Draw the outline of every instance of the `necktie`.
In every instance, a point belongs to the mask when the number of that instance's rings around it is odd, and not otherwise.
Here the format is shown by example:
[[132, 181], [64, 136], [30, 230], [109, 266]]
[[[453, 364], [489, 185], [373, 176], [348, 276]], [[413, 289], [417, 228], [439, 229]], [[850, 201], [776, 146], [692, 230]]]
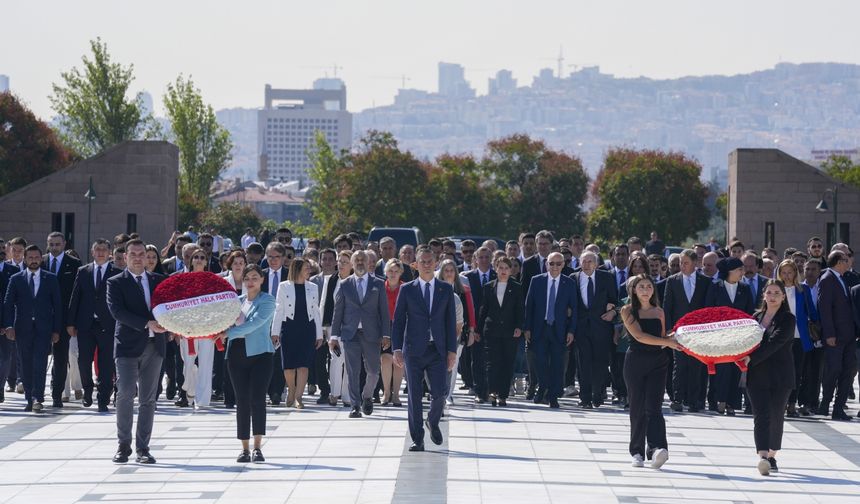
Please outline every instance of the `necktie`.
[[430, 284], [428, 281], [426, 284], [425, 282], [424, 296], [424, 300], [427, 307], [428, 312], [432, 311], [431, 310], [431, 299]]
[[693, 280], [693, 276], [691, 275], [685, 278], [684, 284], [685, 282], [685, 291], [688, 302], [691, 302], [692, 296], [694, 291]]
[[141, 292], [144, 296], [144, 298], [146, 297], [144, 287], [142, 281], [142, 275], [140, 276], [136, 276], [136, 280], [141, 291]]
[[99, 289], [100, 291], [103, 279], [102, 273], [103, 275], [102, 266], [99, 266], [98, 269], [97, 278], [97, 282], [96, 287], [98, 291]]
[[364, 297], [364, 278], [359, 276], [358, 281], [358, 286], [357, 284], [358, 289], [359, 301], [363, 303]]
[[488, 273], [483, 273], [481, 277], [481, 284], [482, 286], [488, 282]]
[[31, 274], [29, 281], [29, 286], [31, 294], [31, 295], [34, 299], [36, 295], [35, 287], [35, 283], [34, 279], [35, 273], [30, 272], [32, 273]]
[[273, 297], [277, 297], [278, 288], [279, 284], [279, 275], [277, 271], [273, 273], [273, 284], [271, 289], [271, 293]]
[[620, 284], [618, 285], [624, 285], [626, 281], [626, 270], [621, 270], [619, 271], [620, 275]]
[[546, 271], [546, 260], [544, 257], [541, 261], [541, 273], [545, 273]]
[[182, 260], [177, 259], [176, 267], [176, 271], [183, 271], [184, 269], [184, 264]]
[[594, 296], [595, 293], [594, 288], [593, 278], [588, 276], [587, 293], [587, 304], [589, 309], [592, 305]]
[[579, 267], [579, 262], [578, 258], [573, 258], [573, 269], [578, 269]]
[[54, 258], [52, 258], [51, 272], [55, 274], [57, 273], [57, 260], [55, 256]]
[[554, 322], [554, 307], [556, 300], [556, 279], [553, 279], [551, 285], [547, 304], [546, 319], [547, 324], [552, 325]]

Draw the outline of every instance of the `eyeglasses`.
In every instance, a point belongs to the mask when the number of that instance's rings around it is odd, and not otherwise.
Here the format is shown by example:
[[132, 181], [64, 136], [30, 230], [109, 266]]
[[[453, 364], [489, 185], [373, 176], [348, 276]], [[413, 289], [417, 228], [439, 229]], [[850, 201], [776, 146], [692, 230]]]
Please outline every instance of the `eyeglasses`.
[[193, 257], [192, 255], [192, 260], [198, 260], [196, 259], [202, 260], [206, 260], [207, 258], [206, 256], [198, 255], [194, 255]]
[[273, 260], [277, 260], [282, 258], [282, 256], [280, 255], [268, 255], [266, 256], [269, 261]]
[[199, 246], [204, 247], [209, 247], [213, 246], [213, 243], [211, 242], [201, 242], [200, 241]]
[[294, 256], [292, 255], [286, 255], [284, 258], [288, 260], [290, 260], [294, 258]]
[[564, 263], [560, 262], [548, 262], [547, 264], [550, 266], [559, 267], [563, 266]]

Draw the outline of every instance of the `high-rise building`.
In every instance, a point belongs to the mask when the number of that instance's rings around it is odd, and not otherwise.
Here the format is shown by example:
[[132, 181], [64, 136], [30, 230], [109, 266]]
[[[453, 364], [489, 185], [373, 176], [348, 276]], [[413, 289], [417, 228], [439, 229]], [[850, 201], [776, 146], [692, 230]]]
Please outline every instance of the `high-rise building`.
[[465, 80], [464, 67], [458, 64], [440, 62], [438, 65], [438, 94], [452, 98], [464, 98], [466, 99], [475, 97], [475, 90], [470, 87], [469, 82]]
[[258, 179], [265, 181], [290, 181], [295, 180], [305, 183], [309, 178], [307, 173], [311, 165], [308, 154], [315, 144], [315, 134], [320, 131], [335, 151], [350, 148], [352, 136], [352, 114], [346, 110], [346, 87], [340, 79], [319, 79], [314, 84], [315, 89], [274, 89], [268, 83], [265, 87], [265, 99], [264, 108], [258, 111]]
[[490, 78], [488, 84], [488, 94], [493, 96], [514, 91], [517, 86], [517, 81], [512, 76], [512, 72], [509, 70], [501, 70], [496, 73], [496, 78]]
[[10, 80], [8, 76], [6, 75], [0, 74], [0, 92], [4, 92], [9, 91], [10, 87]]
[[154, 113], [154, 104], [152, 95], [146, 91], [142, 91], [140, 94], [142, 99], [142, 103], [141, 114], [144, 117]]

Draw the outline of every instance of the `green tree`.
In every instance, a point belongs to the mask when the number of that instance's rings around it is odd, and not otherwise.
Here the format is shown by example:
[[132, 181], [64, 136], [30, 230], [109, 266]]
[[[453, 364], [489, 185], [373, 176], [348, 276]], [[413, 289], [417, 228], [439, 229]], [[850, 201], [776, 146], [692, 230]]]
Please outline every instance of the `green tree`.
[[309, 208], [314, 218], [319, 224], [321, 235], [332, 238], [342, 231], [351, 229], [346, 213], [349, 206], [348, 195], [352, 192], [348, 183], [346, 169], [341, 158], [348, 152], [335, 153], [323, 134], [318, 132], [315, 138], [315, 148], [309, 152], [311, 167], [309, 171], [310, 178], [314, 183], [309, 191], [306, 204]]
[[708, 224], [709, 211], [705, 204], [707, 190], [700, 180], [701, 166], [698, 162], [680, 153], [650, 150], [612, 149], [605, 155], [603, 167], [597, 177], [592, 190], [599, 203], [588, 218], [590, 233], [593, 238], [607, 240], [623, 240], [631, 236], [647, 236], [653, 230], [657, 230], [663, 240], [669, 243], [679, 243], [703, 228]]
[[504, 220], [504, 235], [513, 236], [524, 230], [534, 231], [550, 227], [562, 237], [583, 231], [585, 221], [582, 206], [586, 198], [589, 180], [580, 160], [576, 157], [548, 148], [544, 142], [531, 139], [528, 135], [519, 134], [487, 143], [487, 152], [482, 163], [487, 182], [492, 188], [493, 197], [504, 203], [499, 210]]
[[259, 229], [261, 225], [261, 220], [258, 214], [251, 208], [239, 202], [225, 202], [215, 206], [203, 213], [200, 219], [202, 227], [217, 229], [222, 236], [230, 237], [237, 244], [239, 239], [244, 233], [246, 228]]
[[830, 176], [845, 183], [860, 187], [860, 165], [855, 165], [849, 157], [840, 155], [832, 155], [821, 166], [822, 170]]
[[49, 126], [39, 119], [10, 92], [2, 92], [0, 96], [0, 196], [16, 190], [32, 182], [67, 166], [75, 160], [72, 152], [63, 145]]
[[437, 158], [434, 166], [430, 167], [428, 185], [429, 191], [434, 197], [428, 200], [425, 207], [430, 215], [437, 217], [428, 219], [427, 228], [422, 228], [426, 236], [438, 236], [456, 234], [475, 234], [500, 235], [504, 233], [506, 224], [503, 218], [504, 203], [495, 186], [488, 184], [480, 163], [471, 155], [446, 155]]
[[83, 70], [76, 68], [61, 74], [63, 84], [53, 83], [53, 95], [49, 97], [54, 109], [59, 115], [59, 130], [65, 143], [74, 149], [80, 156], [89, 157], [99, 153], [112, 146], [127, 140], [153, 138], [160, 134], [158, 124], [151, 115], [142, 116], [143, 98], [139, 92], [133, 99], [128, 99], [129, 88], [133, 80], [133, 64], [126, 67], [112, 61], [106, 45], [99, 39], [90, 41], [92, 57], [82, 56]]
[[189, 195], [196, 201], [208, 201], [211, 184], [215, 182], [231, 160], [232, 143], [229, 132], [218, 123], [212, 106], [204, 103], [200, 90], [196, 88], [190, 77], [185, 79], [180, 75], [174, 83], [168, 84], [164, 102], [170, 124], [169, 138], [178, 146], [180, 154], [180, 193]]

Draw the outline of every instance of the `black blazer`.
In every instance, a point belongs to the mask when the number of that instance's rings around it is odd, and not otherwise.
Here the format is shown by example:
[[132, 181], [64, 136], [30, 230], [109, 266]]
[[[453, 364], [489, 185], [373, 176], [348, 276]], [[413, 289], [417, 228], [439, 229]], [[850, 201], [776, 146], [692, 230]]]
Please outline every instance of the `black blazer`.
[[683, 283], [683, 273], [676, 273], [665, 280], [665, 288], [663, 294], [663, 300], [662, 304], [664, 312], [666, 328], [667, 332], [670, 332], [678, 320], [689, 312], [706, 307], [705, 303], [708, 290], [712, 282], [709, 278], [695, 272], [694, 291], [691, 301], [687, 301], [686, 292]]
[[114, 327], [115, 321], [107, 305], [107, 282], [109, 278], [122, 272], [109, 262], [103, 265], [103, 274], [101, 287], [97, 288], [94, 277], [95, 266], [92, 262], [78, 269], [68, 309], [67, 324], [76, 328], [81, 334], [86, 335], [92, 326], [94, 315], [98, 316], [100, 323], [105, 330]]
[[[125, 270], [107, 281], [107, 301], [108, 307], [116, 322], [114, 337], [114, 357], [138, 357], [142, 355], [149, 340], [149, 333], [146, 326], [149, 321], [154, 319], [151, 309], [146, 303], [144, 295], [131, 272]], [[166, 347], [167, 333], [156, 333], [154, 339], [158, 353], [164, 357]], [[149, 288], [151, 295], [158, 284], [166, 278], [162, 275], [151, 273], [146, 273], [149, 284]]]
[[509, 278], [501, 305], [499, 304], [496, 290], [499, 280], [493, 280], [485, 284], [482, 289], [483, 300], [479, 314], [477, 329], [484, 338], [512, 338], [515, 329], [524, 329], [524, 311], [525, 307], [522, 286]]
[[738, 289], [733, 303], [730, 299], [725, 287], [725, 280], [719, 280], [718, 282], [711, 285], [706, 296], [705, 307], [730, 307], [738, 309], [752, 315], [756, 308], [752, 292], [749, 286], [743, 283], [742, 281], [738, 282]]
[[[749, 369], [747, 375], [747, 387], [763, 389], [790, 389], [795, 387], [795, 379], [794, 360], [792, 349], [796, 327], [796, 318], [790, 311], [786, 309], [775, 316], [765, 331], [761, 345], [750, 355]], [[754, 316], [760, 323], [763, 319], [765, 312], [757, 312]]]
[[[835, 272], [829, 269], [821, 275], [818, 285], [818, 307], [822, 329], [822, 338], [826, 339], [832, 337], [837, 338], [837, 343], [849, 343], [857, 338], [852, 306], [848, 296], [839, 281]], [[846, 281], [846, 288], [851, 288]]]
[[[31, 293], [28, 280], [29, 270], [24, 270], [17, 273], [11, 277], [5, 294], [3, 322], [5, 326], [15, 328], [19, 349], [24, 346], [20, 341], [35, 337], [46, 337], [50, 340], [51, 333], [60, 333], [62, 328], [62, 319], [65, 309], [61, 302], [59, 286], [55, 275], [45, 270], [40, 270], [38, 274], [40, 281], [39, 288], [34, 298]], [[33, 334], [34, 325], [37, 333]]]
[[587, 332], [593, 336], [611, 337], [614, 330], [613, 323], [604, 321], [600, 318], [606, 311], [607, 304], [618, 305], [619, 301], [618, 288], [614, 274], [605, 270], [595, 269], [594, 276], [595, 290], [591, 308], [586, 307], [586, 300], [580, 294], [580, 277], [585, 274], [580, 271], [570, 276], [574, 281], [578, 301], [577, 322], [576, 328], [578, 332]]
[[[482, 287], [480, 277], [481, 276], [480, 272], [477, 268], [468, 272], [464, 276], [468, 281], [472, 296], [473, 306], [476, 314], [480, 314], [483, 301], [483, 288], [492, 281], [496, 280], [497, 276], [496, 272], [491, 268], [489, 272], [489, 282]], [[480, 326], [477, 327], [480, 331]]]
[[[263, 268], [263, 282], [261, 287], [261, 291], [264, 292], [269, 293], [269, 278], [271, 273], [270, 268]], [[281, 283], [287, 280], [288, 273], [288, 269], [282, 266], [280, 270], [280, 275], [279, 277]], [[335, 276], [339, 273], [335, 272]]]
[[169, 258], [162, 261], [162, 266], [166, 275], [171, 275], [177, 271], [177, 267], [178, 257], [174, 256]]
[[547, 272], [546, 269], [541, 270], [541, 263], [539, 262], [543, 260], [537, 253], [532, 256], [523, 262], [520, 275], [522, 280], [523, 292], [527, 295], [531, 280], [535, 276]]
[[7, 262], [2, 262], [0, 265], [0, 327], [4, 328], [7, 326], [3, 324], [3, 304], [10, 277], [21, 270], [17, 267]]
[[[73, 257], [66, 253], [60, 263], [56, 274], [59, 284], [62, 304], [65, 309], [62, 312], [63, 333], [67, 324], [68, 326], [67, 311], [78, 270], [82, 265], [81, 261]], [[42, 268], [46, 271], [51, 272], [50, 268], [52, 256], [48, 254], [43, 255]]]

